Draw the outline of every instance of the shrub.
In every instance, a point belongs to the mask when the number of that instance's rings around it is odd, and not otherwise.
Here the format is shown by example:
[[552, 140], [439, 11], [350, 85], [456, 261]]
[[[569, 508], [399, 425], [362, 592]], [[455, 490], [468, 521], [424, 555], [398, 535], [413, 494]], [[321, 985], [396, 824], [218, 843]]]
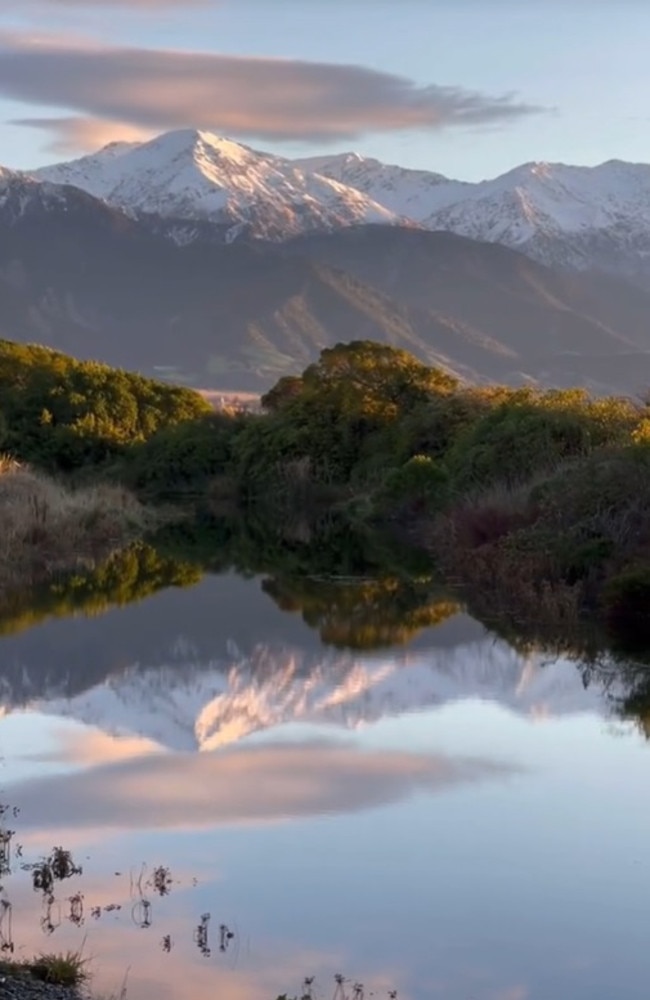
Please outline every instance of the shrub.
[[82, 985], [89, 978], [85, 967], [87, 960], [83, 959], [79, 952], [68, 951], [67, 953], [53, 953], [43, 954], [30, 965], [30, 971], [34, 977], [46, 983], [70, 988]]
[[129, 483], [139, 490], [164, 495], [180, 492], [204, 490], [212, 479], [226, 474], [231, 466], [237, 436], [245, 425], [247, 418], [222, 414], [211, 414], [201, 418], [161, 429], [146, 441], [137, 444], [126, 457], [123, 473]]
[[391, 471], [378, 493], [377, 502], [378, 509], [397, 513], [407, 511], [411, 513], [432, 512], [442, 507], [448, 498], [449, 490], [449, 477], [446, 468], [426, 455], [415, 455], [399, 468]]
[[592, 401], [580, 391], [536, 393], [531, 390], [517, 390], [465, 430], [456, 441], [449, 456], [449, 466], [459, 489], [468, 489], [486, 486], [501, 481], [511, 484], [520, 483], [543, 471], [551, 470], [567, 460], [582, 457], [599, 448], [609, 445], [621, 445], [630, 441], [633, 428], [638, 419], [638, 410], [630, 403], [618, 399]]

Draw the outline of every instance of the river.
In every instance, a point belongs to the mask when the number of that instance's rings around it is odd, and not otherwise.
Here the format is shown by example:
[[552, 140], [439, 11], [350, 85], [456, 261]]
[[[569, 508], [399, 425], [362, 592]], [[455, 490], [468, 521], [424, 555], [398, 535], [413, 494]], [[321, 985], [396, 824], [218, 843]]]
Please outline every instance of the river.
[[[404, 600], [401, 588], [351, 580], [278, 581], [269, 575], [228, 571], [146, 587], [88, 601], [88, 585], [21, 609], [5, 620], [0, 646], [0, 788], [6, 803], [0, 945], [17, 959], [45, 951], [83, 950], [97, 993], [136, 1000], [276, 1000], [277, 995], [423, 1000], [646, 1000], [649, 970], [646, 919], [650, 889], [650, 752], [625, 669], [604, 660], [591, 666], [544, 648], [517, 649], [448, 600]], [[56, 846], [68, 851], [81, 871], [40, 892], [33, 888], [34, 869]]]

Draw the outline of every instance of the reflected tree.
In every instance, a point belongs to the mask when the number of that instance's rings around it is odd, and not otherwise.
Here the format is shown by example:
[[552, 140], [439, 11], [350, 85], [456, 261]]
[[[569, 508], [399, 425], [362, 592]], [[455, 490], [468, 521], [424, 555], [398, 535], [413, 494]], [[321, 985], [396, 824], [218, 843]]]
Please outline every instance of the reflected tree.
[[439, 590], [431, 579], [409, 580], [392, 577], [364, 580], [338, 580], [311, 578], [273, 578], [264, 579], [262, 586], [282, 610], [301, 614], [306, 624], [318, 631], [323, 643], [340, 649], [367, 650], [395, 647], [406, 644], [421, 631], [438, 625], [462, 611], [462, 606]]

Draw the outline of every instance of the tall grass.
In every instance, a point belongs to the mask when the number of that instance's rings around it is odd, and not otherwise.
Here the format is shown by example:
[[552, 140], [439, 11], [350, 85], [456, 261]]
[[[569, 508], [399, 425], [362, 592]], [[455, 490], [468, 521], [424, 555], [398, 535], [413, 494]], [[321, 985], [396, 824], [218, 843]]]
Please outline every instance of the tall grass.
[[142, 533], [151, 523], [152, 515], [124, 487], [108, 484], [101, 484], [72, 491], [50, 478], [3, 458], [0, 462], [0, 592], [16, 587], [34, 584], [56, 573], [90, 565]]

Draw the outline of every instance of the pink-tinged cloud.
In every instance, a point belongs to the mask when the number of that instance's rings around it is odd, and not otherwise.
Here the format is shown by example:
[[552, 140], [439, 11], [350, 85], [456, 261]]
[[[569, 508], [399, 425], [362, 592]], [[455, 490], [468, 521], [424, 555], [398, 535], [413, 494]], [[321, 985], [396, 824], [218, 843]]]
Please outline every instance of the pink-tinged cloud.
[[51, 134], [51, 140], [48, 144], [48, 149], [57, 154], [64, 156], [82, 151], [97, 150], [112, 142], [134, 142], [145, 141], [154, 137], [156, 131], [128, 123], [81, 117], [50, 117], [13, 120], [12, 124], [25, 125], [42, 129]]
[[291, 817], [354, 812], [405, 799], [415, 792], [439, 792], [458, 785], [508, 776], [514, 772], [504, 765], [490, 761], [385, 751], [362, 752], [350, 745], [314, 743], [235, 749], [213, 754], [183, 755], [153, 754], [133, 760], [124, 760], [80, 772], [27, 781], [12, 787], [12, 804], [20, 806], [22, 826], [29, 829], [63, 828], [73, 815], [75, 829], [198, 829], [220, 825], [277, 822]]
[[[146, 130], [193, 127], [249, 138], [322, 142], [355, 138], [367, 133], [506, 123], [541, 110], [515, 100], [512, 95], [494, 97], [456, 87], [435, 85], [421, 86], [404, 77], [360, 66], [224, 55], [214, 53], [99, 46], [93, 42], [6, 32], [0, 34], [0, 94], [12, 99], [51, 108], [64, 108], [75, 117], [121, 122]], [[78, 139], [90, 134], [91, 126], [72, 126], [68, 116], [62, 122], [44, 123], [40, 114], [35, 123], [50, 128], [61, 139], [76, 129]]]

